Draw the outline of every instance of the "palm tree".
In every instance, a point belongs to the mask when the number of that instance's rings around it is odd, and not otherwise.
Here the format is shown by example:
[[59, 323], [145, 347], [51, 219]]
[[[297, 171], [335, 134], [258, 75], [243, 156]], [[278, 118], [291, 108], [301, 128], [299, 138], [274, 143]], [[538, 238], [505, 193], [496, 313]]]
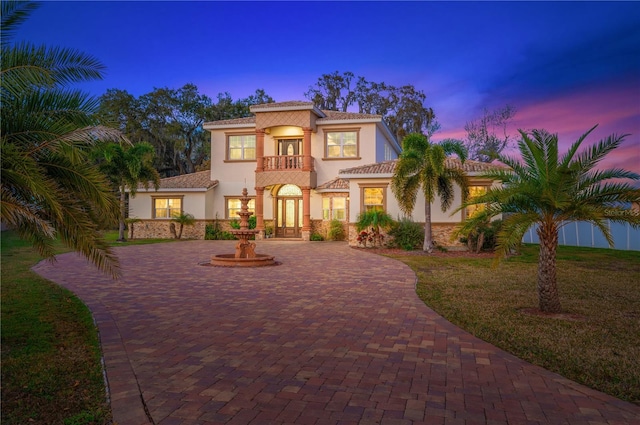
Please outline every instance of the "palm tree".
[[[579, 138], [563, 156], [559, 158], [557, 134], [551, 134], [543, 130], [535, 130], [529, 133], [519, 130], [522, 138], [517, 144], [523, 161], [500, 155], [498, 159], [513, 170], [496, 169], [487, 173], [485, 177], [503, 182], [503, 186], [490, 188], [486, 194], [469, 200], [461, 209], [473, 204], [485, 204], [485, 211], [489, 217], [505, 214], [502, 226], [497, 235], [496, 260], [505, 256], [520, 243], [526, 231], [536, 224], [540, 243], [537, 286], [540, 311], [556, 313], [561, 311], [556, 278], [556, 253], [559, 229], [566, 224], [577, 221], [587, 221], [599, 228], [612, 247], [614, 243], [606, 220], [629, 223], [635, 227], [640, 226], [640, 216], [632, 213], [627, 205], [640, 201], [640, 190], [626, 183], [610, 179], [640, 180], [640, 175], [623, 169], [596, 170], [595, 168], [605, 156], [620, 145], [626, 136], [612, 135], [578, 154], [582, 141], [597, 127], [593, 127]], [[473, 228], [479, 217], [471, 217], [462, 228]]]
[[1, 88], [2, 108], [0, 108], [1, 194], [0, 214], [2, 222], [15, 229], [22, 238], [31, 241], [34, 247], [46, 258], [53, 258], [53, 242], [59, 238], [64, 244], [81, 253], [102, 270], [117, 276], [119, 263], [98, 231], [105, 220], [116, 219], [118, 206], [107, 179], [88, 159], [89, 148], [99, 140], [123, 140], [118, 131], [97, 125], [92, 116], [98, 101], [78, 91], [67, 88], [70, 83], [101, 78], [104, 67], [94, 58], [74, 50], [32, 45], [28, 43], [10, 44], [11, 35], [36, 7], [35, 3], [2, 1]]
[[418, 193], [421, 188], [425, 199], [425, 235], [422, 249], [427, 252], [432, 252], [434, 246], [431, 227], [431, 204], [438, 195], [441, 202], [441, 207], [443, 212], [449, 208], [454, 198], [454, 183], [461, 187], [463, 199], [466, 199], [469, 184], [465, 173], [461, 169], [447, 167], [446, 161], [447, 155], [456, 154], [463, 163], [466, 158], [466, 151], [462, 143], [448, 139], [439, 143], [431, 143], [425, 135], [414, 133], [405, 137], [402, 143], [403, 151], [397, 162], [392, 181], [392, 189], [402, 211], [406, 214], [410, 215], [414, 209]]
[[98, 158], [101, 170], [109, 177], [114, 185], [118, 188], [120, 203], [119, 226], [119, 236], [117, 241], [126, 242], [125, 233], [126, 203], [126, 193], [127, 189], [133, 198], [136, 194], [139, 184], [143, 185], [148, 190], [151, 182], [157, 191], [159, 187], [160, 177], [153, 165], [155, 157], [155, 149], [150, 143], [142, 142], [133, 145], [117, 143], [108, 143], [100, 145], [94, 153]]
[[190, 226], [194, 225], [196, 220], [192, 214], [186, 213], [182, 213], [172, 218], [172, 221], [178, 223], [180, 227], [176, 238], [180, 240], [183, 232], [183, 228], [185, 225]]

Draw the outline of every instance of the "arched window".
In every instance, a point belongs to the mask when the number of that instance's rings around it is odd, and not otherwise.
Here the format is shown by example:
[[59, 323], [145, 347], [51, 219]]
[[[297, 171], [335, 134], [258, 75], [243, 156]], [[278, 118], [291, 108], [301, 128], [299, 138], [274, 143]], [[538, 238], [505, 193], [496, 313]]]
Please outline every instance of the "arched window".
[[300, 188], [298, 186], [291, 184], [286, 184], [281, 187], [278, 191], [278, 196], [282, 197], [283, 196], [302, 196], [302, 192]]

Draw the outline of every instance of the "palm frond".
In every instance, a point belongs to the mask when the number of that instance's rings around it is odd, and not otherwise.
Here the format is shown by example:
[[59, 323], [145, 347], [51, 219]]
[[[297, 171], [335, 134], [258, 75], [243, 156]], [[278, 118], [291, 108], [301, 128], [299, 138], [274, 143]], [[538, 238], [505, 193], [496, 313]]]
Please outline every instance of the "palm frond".
[[579, 149], [581, 145], [588, 135], [596, 129], [598, 125], [597, 124], [579, 137], [577, 141], [573, 143], [567, 152], [562, 158], [560, 162], [561, 167], [568, 168], [573, 160], [574, 156]]
[[31, 1], [12, 1], [6, 0], [1, 2], [0, 22], [0, 28], [2, 28], [2, 32], [1, 43], [3, 47], [12, 40], [18, 26], [24, 22], [29, 17], [33, 11], [39, 7], [39, 4]]

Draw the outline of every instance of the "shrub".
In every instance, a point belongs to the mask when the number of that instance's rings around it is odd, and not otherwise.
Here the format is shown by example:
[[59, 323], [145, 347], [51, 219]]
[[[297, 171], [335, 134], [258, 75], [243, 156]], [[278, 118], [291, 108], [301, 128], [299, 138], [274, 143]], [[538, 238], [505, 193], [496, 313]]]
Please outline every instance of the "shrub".
[[341, 241], [345, 239], [345, 234], [343, 224], [342, 222], [336, 219], [331, 220], [328, 235], [328, 240], [337, 241]]
[[310, 236], [310, 240], [313, 241], [322, 241], [324, 240], [323, 236], [318, 233], [312, 233]]
[[496, 236], [502, 224], [502, 220], [497, 220], [491, 221], [487, 220], [481, 222], [474, 228], [461, 233], [462, 237], [460, 239], [461, 243], [466, 243], [470, 251], [479, 252], [482, 250], [494, 250], [496, 245]]
[[369, 210], [358, 215], [356, 227], [359, 232], [358, 240], [362, 245], [366, 246], [368, 241], [373, 246], [382, 246], [384, 237], [380, 229], [387, 229], [393, 226], [394, 222], [393, 218], [388, 214], [382, 210]]
[[[248, 218], [248, 228], [251, 229], [256, 229], [257, 219], [255, 215], [253, 215]], [[240, 229], [240, 222], [238, 219], [234, 219], [230, 222], [230, 226], [234, 229]]]
[[229, 232], [222, 230], [218, 221], [216, 220], [211, 224], [207, 224], [205, 228], [205, 240], [231, 240], [235, 239], [235, 236]]
[[421, 224], [414, 222], [411, 218], [403, 217], [392, 226], [388, 233], [388, 234], [393, 237], [392, 245], [408, 251], [421, 248], [424, 241], [424, 228]]

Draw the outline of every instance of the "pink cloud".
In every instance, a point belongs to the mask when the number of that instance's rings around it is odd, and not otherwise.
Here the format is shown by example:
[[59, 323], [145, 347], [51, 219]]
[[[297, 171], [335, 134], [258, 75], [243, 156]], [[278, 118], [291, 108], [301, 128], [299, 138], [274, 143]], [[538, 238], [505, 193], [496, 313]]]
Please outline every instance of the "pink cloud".
[[[637, 81], [622, 81], [612, 84], [589, 88], [579, 92], [553, 97], [523, 105], [513, 102], [518, 108], [516, 116], [507, 129], [516, 141], [519, 137], [518, 130], [545, 129], [553, 133], [558, 133], [561, 154], [565, 152], [571, 144], [597, 123], [598, 127], [583, 141], [583, 148], [588, 148], [602, 139], [614, 134], [618, 135], [629, 134], [619, 148], [612, 152], [602, 161], [599, 168], [623, 168], [640, 174], [640, 99]], [[440, 140], [450, 137], [464, 139], [467, 133], [461, 128], [450, 128], [437, 133], [435, 139]], [[504, 153], [515, 156], [518, 149], [514, 146]]]

